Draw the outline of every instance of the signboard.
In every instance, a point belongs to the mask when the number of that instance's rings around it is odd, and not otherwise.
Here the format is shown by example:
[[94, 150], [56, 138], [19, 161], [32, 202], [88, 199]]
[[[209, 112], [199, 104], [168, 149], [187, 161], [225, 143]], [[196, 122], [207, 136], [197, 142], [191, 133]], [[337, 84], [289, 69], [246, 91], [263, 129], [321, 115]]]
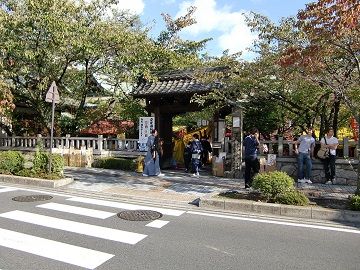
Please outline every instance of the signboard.
[[140, 117], [139, 122], [139, 142], [140, 144], [147, 143], [147, 139], [149, 135], [150, 137], [151, 132], [155, 127], [155, 118], [153, 117]]
[[56, 104], [60, 102], [59, 92], [58, 91], [57, 86], [55, 82], [56, 81], [53, 81], [46, 95], [45, 101], [48, 102], [52, 103], [54, 101]]

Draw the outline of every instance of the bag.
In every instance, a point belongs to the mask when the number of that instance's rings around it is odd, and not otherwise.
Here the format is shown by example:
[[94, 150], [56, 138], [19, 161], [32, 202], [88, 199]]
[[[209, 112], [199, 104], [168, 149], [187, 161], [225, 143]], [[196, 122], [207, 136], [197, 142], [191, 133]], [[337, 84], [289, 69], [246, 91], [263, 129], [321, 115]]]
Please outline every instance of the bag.
[[329, 149], [325, 148], [320, 148], [318, 152], [317, 153], [318, 158], [323, 159], [325, 159], [329, 157]]
[[[327, 148], [321, 147], [318, 152], [317, 154], [318, 158], [323, 159], [325, 159], [329, 157], [329, 149]], [[324, 139], [326, 146], [327, 144], [326, 137], [324, 135]]]
[[200, 159], [200, 154], [198, 153], [193, 153], [192, 156], [193, 159]]

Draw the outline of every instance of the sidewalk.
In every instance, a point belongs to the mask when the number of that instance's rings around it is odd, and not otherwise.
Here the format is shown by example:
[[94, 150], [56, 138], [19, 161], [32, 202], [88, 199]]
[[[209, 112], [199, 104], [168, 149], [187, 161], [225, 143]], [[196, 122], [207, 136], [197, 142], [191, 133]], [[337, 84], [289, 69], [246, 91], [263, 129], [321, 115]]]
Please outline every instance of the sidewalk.
[[[162, 172], [166, 175], [159, 177], [143, 177], [140, 173], [106, 169], [92, 168], [83, 168], [65, 167], [65, 175], [73, 177], [75, 181], [71, 184], [62, 188], [67, 189], [74, 189], [101, 192], [109, 193], [124, 194], [135, 196], [152, 197], [162, 199], [180, 200], [185, 202], [204, 197], [208, 198], [219, 193], [229, 191], [247, 192], [244, 187], [244, 179], [231, 179], [213, 176], [207, 171], [200, 172], [200, 177], [195, 177], [181, 170], [166, 170]], [[356, 186], [315, 184], [302, 184], [297, 188], [310, 195], [320, 198], [337, 199], [341, 200], [347, 198], [355, 192]]]

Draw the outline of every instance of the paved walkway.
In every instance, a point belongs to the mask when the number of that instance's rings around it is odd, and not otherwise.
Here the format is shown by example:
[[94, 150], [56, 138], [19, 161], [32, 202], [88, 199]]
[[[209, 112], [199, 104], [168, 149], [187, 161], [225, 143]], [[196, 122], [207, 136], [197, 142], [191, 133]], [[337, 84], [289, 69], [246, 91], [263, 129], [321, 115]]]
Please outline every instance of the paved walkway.
[[[78, 190], [82, 190], [107, 193], [126, 196], [154, 198], [173, 201], [182, 201], [187, 202], [207, 196], [212, 196], [219, 193], [231, 190], [241, 192], [245, 192], [243, 179], [231, 179], [211, 176], [208, 171], [202, 171], [200, 177], [193, 177], [192, 175], [179, 170], [167, 170], [162, 172], [166, 175], [159, 177], [145, 177], [138, 173], [116, 170], [93, 168], [81, 168], [67, 167], [65, 170], [65, 176], [71, 176], [76, 180], [71, 184], [64, 187], [62, 189]], [[340, 199], [344, 199], [355, 192], [356, 186], [331, 185], [317, 184], [303, 184], [297, 187], [312, 196], [325, 198]]]

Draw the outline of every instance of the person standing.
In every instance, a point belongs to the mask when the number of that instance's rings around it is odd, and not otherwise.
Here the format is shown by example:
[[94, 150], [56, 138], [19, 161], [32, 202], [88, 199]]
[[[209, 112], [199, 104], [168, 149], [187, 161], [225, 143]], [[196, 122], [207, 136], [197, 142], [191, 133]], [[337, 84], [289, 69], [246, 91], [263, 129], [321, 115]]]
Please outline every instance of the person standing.
[[201, 142], [203, 149], [203, 151], [201, 155], [201, 159], [202, 163], [204, 166], [209, 163], [209, 156], [211, 152], [212, 154], [212, 149], [211, 145], [206, 136], [205, 136], [201, 138]]
[[190, 140], [185, 147], [184, 150], [184, 154], [183, 156], [184, 160], [185, 172], [191, 172], [191, 170], [190, 166], [192, 157], [191, 148], [192, 143]]
[[245, 148], [245, 188], [248, 189], [250, 188], [252, 184], [253, 176], [258, 173], [259, 173], [260, 165], [259, 160], [257, 157], [258, 148], [259, 144], [259, 134], [258, 130], [259, 129], [253, 128], [248, 136], [246, 136], [244, 140], [243, 145]]
[[199, 140], [199, 136], [198, 134], [194, 134], [193, 136], [193, 140], [191, 144], [192, 161], [191, 159], [194, 174], [192, 175], [195, 176], [199, 176], [199, 170], [201, 159], [201, 154], [203, 150], [201, 142]]
[[324, 159], [324, 167], [326, 180], [325, 184], [333, 184], [335, 179], [335, 168], [336, 154], [336, 150], [338, 146], [338, 140], [334, 135], [334, 130], [331, 128], [329, 128], [326, 133], [326, 134], [321, 140], [321, 147], [328, 149], [329, 153], [328, 157]]
[[[313, 131], [312, 127], [307, 129], [307, 134], [305, 135], [301, 135], [295, 143], [295, 153], [298, 154], [297, 161], [298, 159], [298, 183], [306, 183], [310, 184], [313, 182], [309, 179], [311, 178], [312, 164], [312, 160], [314, 156], [315, 139], [312, 136]], [[306, 164], [305, 177], [304, 176], [304, 163]]]
[[161, 174], [159, 162], [159, 144], [158, 133], [156, 129], [153, 129], [150, 136], [148, 137], [147, 146], [148, 148], [147, 153], [145, 159], [145, 166], [143, 174], [143, 176], [163, 176], [163, 174]]

